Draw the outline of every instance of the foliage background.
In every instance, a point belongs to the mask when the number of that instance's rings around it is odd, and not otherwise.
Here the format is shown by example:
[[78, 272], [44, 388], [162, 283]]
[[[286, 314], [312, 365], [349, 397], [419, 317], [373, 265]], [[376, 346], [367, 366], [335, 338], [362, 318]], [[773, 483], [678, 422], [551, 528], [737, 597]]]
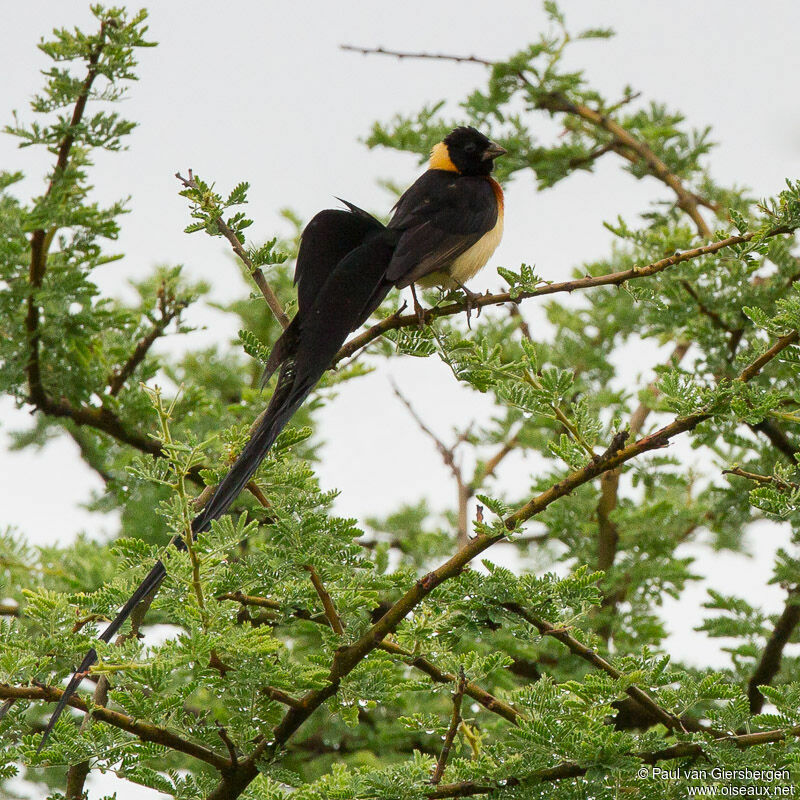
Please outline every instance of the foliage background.
[[[327, 202], [327, 196], [337, 192], [376, 209], [386, 205], [386, 195], [376, 193], [371, 184], [374, 175], [391, 172], [399, 184], [406, 181], [396, 174], [405, 170], [409, 180], [415, 171], [408, 158], [388, 157], [378, 151], [367, 153], [358, 149], [356, 159], [348, 159], [348, 153], [356, 154], [353, 134], [362, 135], [375, 117], [385, 119], [398, 108], [398, 100], [405, 100], [394, 90], [389, 93], [380, 90], [383, 84], [413, 86], [406, 107], [409, 111], [417, 106], [421, 91], [406, 75], [424, 76], [427, 82], [434, 73], [438, 82], [441, 75], [452, 76], [446, 88], [456, 93], [479, 82], [480, 78], [464, 77], [464, 67], [454, 69], [446, 65], [367, 64], [356, 57], [336, 53], [336, 59], [354, 58], [354, 72], [362, 80], [366, 72], [372, 91], [362, 90], [361, 94], [370, 97], [370, 102], [347, 115], [348, 123], [358, 129], [353, 131], [340, 124], [325, 126], [326, 154], [337, 153], [337, 158], [310, 159], [309, 154], [318, 152], [305, 133], [293, 132], [287, 136], [292, 116], [281, 103], [281, 90], [296, 96], [298, 89], [284, 86], [283, 81], [270, 85], [269, 102], [262, 104], [257, 90], [248, 92], [244, 83], [226, 81], [224, 90], [197, 78], [198, 63], [205, 65], [204, 56], [215, 65], [217, 59], [208, 55], [212, 50], [210, 42], [206, 47], [184, 26], [180, 39], [193, 43], [184, 57], [168, 63], [160, 60], [170, 45], [156, 28], [153, 37], [163, 42], [158, 50], [143, 53], [143, 69], [155, 67], [157, 91], [169, 100], [169, 108], [162, 108], [159, 125], [175, 119], [174, 108], [185, 104], [192, 133], [183, 135], [177, 130], [167, 143], [158, 123], [151, 125], [150, 134], [159, 146], [146, 150], [153, 155], [144, 172], [124, 160], [132, 157], [127, 154], [100, 160], [100, 170], [105, 177], [103, 182], [97, 179], [99, 196], [115, 197], [129, 192], [135, 195], [134, 212], [123, 223], [125, 231], [118, 250], [128, 252], [128, 260], [152, 261], [155, 227], [159, 236], [155, 249], [164, 254], [164, 261], [184, 261], [198, 267], [191, 275], [209, 278], [218, 292], [221, 274], [224, 282], [234, 282], [235, 269], [226, 262], [220, 251], [212, 256], [214, 246], [204, 239], [199, 243], [178, 234], [185, 222], [185, 205], [178, 199], [165, 208], [159, 205], [161, 196], [167, 194], [174, 198], [171, 173], [189, 163], [200, 171], [201, 164], [222, 181], [221, 175], [248, 176], [258, 188], [252, 196], [255, 206], [271, 209], [288, 204], [305, 216]], [[789, 72], [790, 57], [780, 50], [781, 37], [776, 32], [758, 29], [758, 20], [751, 20], [743, 27], [741, 19], [734, 19], [710, 15], [707, 19], [694, 18], [694, 25], [688, 25], [678, 12], [672, 20], [659, 20], [659, 41], [687, 45], [694, 59], [683, 58], [677, 44], [672, 52], [662, 51], [663, 59], [614, 59], [624, 66], [632, 61], [641, 69], [655, 61], [671, 64], [664, 73], [666, 83], [662, 87], [656, 79], [648, 82], [623, 70], [619, 81], [607, 76], [595, 65], [590, 66], [591, 83], [602, 85], [604, 78], [612, 85], [608, 93], [618, 92], [624, 82], [629, 81], [646, 90], [648, 95], [669, 100], [691, 115], [692, 121], [714, 121], [716, 137], [725, 142], [721, 153], [715, 154], [714, 171], [723, 183], [736, 181], [755, 187], [757, 193], [773, 193], [778, 187], [783, 176], [793, 174], [791, 156], [797, 159], [796, 150], [788, 149], [787, 158], [775, 158], [781, 165], [772, 176], [763, 160], [753, 158], [753, 141], [773, 141], [765, 135], [792, 140], [791, 131], [797, 120], [779, 117], [787, 109], [783, 103], [765, 102], [763, 112], [758, 104], [781, 94], [779, 80]], [[497, 261], [513, 268], [522, 260], [531, 260], [530, 243], [536, 241], [535, 259], [540, 273], [547, 263], [547, 279], [563, 278], [581, 257], [605, 252], [609, 235], [590, 220], [604, 219], [605, 198], [613, 197], [613, 210], [640, 209], [649, 189], [643, 184], [634, 184], [626, 177], [600, 167], [600, 176], [582, 176], [570, 179], [571, 186], [534, 196], [530, 185], [521, 187], [518, 180], [510, 190], [508, 226], [510, 233], [503, 251], [498, 252]], [[435, 479], [426, 476], [418, 467], [433, 461], [428, 445], [423, 442], [409, 449], [412, 454], [409, 459], [393, 458], [385, 470], [396, 470], [393, 475], [384, 471], [380, 483], [398, 487], [397, 493], [390, 499], [375, 494], [374, 487], [367, 483], [374, 470], [364, 468], [364, 458], [352, 458], [353, 448], [359, 443], [348, 437], [344, 455], [324, 457], [322, 475], [323, 485], [343, 488], [342, 508], [364, 517], [368, 511], [382, 510], [399, 500], [416, 498], [424, 487], [438, 508], [447, 507], [445, 493], [453, 491], [444, 481], [440, 466], [434, 467]], [[211, 145], [205, 140], [212, 125], [207, 123], [209, 104], [224, 115], [225, 110], [247, 106], [266, 106], [270, 115], [262, 127], [270, 131], [266, 146], [261, 135], [251, 149], [245, 146], [230, 148], [223, 137]], [[466, 20], [446, 35], [417, 34], [420, 38], [404, 37], [398, 44], [411, 49], [418, 47], [469, 52], [474, 50], [487, 55], [504, 55], [514, 49], [507, 31], [482, 28], [478, 37]], [[358, 381], [354, 392], [344, 387], [339, 397], [321, 419], [329, 440], [337, 439], [336, 408], [348, 409], [352, 419], [363, 421], [365, 416], [358, 402], [377, 403], [391, 413], [393, 408], [398, 409], [397, 422], [406, 432], [413, 428], [386, 388], [376, 388], [374, 378]], [[718, 51], [712, 62], [704, 65], [699, 54], [708, 57], [709, 41], [737, 41], [737, 51], [749, 52], [754, 65], [740, 78], [728, 77], [720, 64], [723, 51]], [[395, 375], [402, 386], [430, 379], [418, 361], [407, 368], [398, 367]], [[423, 402], [419, 407], [424, 416], [445, 432], [452, 422], [449, 414], [436, 406], [426, 407]], [[149, 81], [145, 71], [142, 83], [134, 87], [131, 100], [125, 109], [125, 115], [144, 122], [135, 136], [141, 136], [148, 126], [147, 119], [134, 113], [137, 97]], [[253, 160], [252, 155], [260, 147], [281, 153], [280, 165], [288, 172], [278, 187], [273, 158]], [[530, 39], [536, 18], [533, 12], [526, 12], [530, 25], [514, 24], [516, 9], [509, 12], [509, 28], [520, 35], [520, 44]], [[602, 18], [597, 24], [612, 24], [623, 29], [623, 37], [611, 46], [616, 49], [620, 41], [625, 42], [625, 23], [634, 24], [635, 15], [623, 7], [616, 12], [621, 19]], [[747, 141], [740, 152], [731, 160], [731, 175], [727, 176], [725, 149], [738, 135]], [[582, 64], [591, 62], [593, 48], [606, 53], [597, 60], [609, 62], [607, 45], [585, 45], [577, 59]], [[347, 507], [348, 498], [365, 495], [376, 497], [376, 509]], [[369, 30], [363, 41], [368, 44], [375, 43], [390, 30], [396, 36], [401, 26], [393, 28], [385, 22], [379, 33]], [[647, 41], [643, 25], [636, 30], [634, 50], [653, 51], [642, 43]], [[173, 29], [186, 24], [191, 15], [175, 10], [172, 14]], [[255, 43], [245, 50], [259, 64], [265, 48]], [[65, 484], [60, 480], [49, 480], [47, 484], [54, 488], [47, 498], [55, 504], [58, 500], [58, 487]], [[354, 39], [352, 27], [345, 32], [341, 24], [336, 28], [337, 42]], [[764, 124], [768, 119], [772, 123], [763, 128], [763, 135], [746, 135], [749, 125]], [[268, 216], [258, 214], [258, 224], [265, 232], [273, 229]], [[683, 79], [676, 79], [676, 70], [687, 63], [692, 65], [692, 71]], [[30, 501], [24, 499], [25, 527], [32, 523]], [[664, 26], [673, 22], [680, 26], [680, 34], [670, 37]], [[375, 440], [370, 430], [363, 440], [371, 444], [360, 453], [366, 457]], [[735, 21], [736, 36], [724, 37], [725, 25]], [[352, 461], [354, 468], [349, 478], [353, 482], [347, 487], [348, 474], [343, 468], [346, 461]], [[211, 334], [197, 334], [218, 341], [220, 327], [213, 327]], [[480, 415], [483, 409], [479, 405], [458, 407], [470, 409], [469, 414]], [[521, 472], [519, 463], [510, 462], [510, 477]], [[10, 105], [20, 107], [27, 93], [20, 93]], [[573, 15], [576, 28], [593, 23]], [[535, 324], [541, 317], [537, 309], [531, 308], [530, 319]], [[701, 97], [697, 109], [693, 109], [693, 97], [699, 88]], [[196, 85], [202, 85], [202, 96], [194, 97], [191, 93]], [[293, 143], [292, 154], [287, 155], [283, 149], [287, 140]], [[171, 230], [177, 235], [160, 239], [162, 229]], [[779, 148], [765, 145], [764, 150], [774, 157]], [[448, 29], [445, 24], [431, 24], [431, 28], [440, 32]], [[240, 162], [229, 161], [231, 149], [237, 151]], [[237, 69], [239, 65], [231, 64], [221, 70], [224, 74]], [[755, 55], [766, 42], [770, 43], [761, 58]], [[26, 494], [16, 489], [11, 494], [16, 498], [24, 498]], [[584, 238], [574, 232], [583, 233], [591, 228], [593, 236]], [[187, 72], [182, 81], [178, 69], [180, 63]], [[331, 112], [336, 103], [329, 103], [330, 119], [340, 119]], [[275, 196], [258, 196], [267, 187]], [[309, 186], [314, 186], [314, 196], [310, 199], [306, 193]], [[158, 175], [148, 185], [143, 175]], [[643, 371], [644, 351], [643, 356], [634, 371]], [[235, 102], [236, 91], [244, 96], [244, 102]], [[434, 479], [441, 490], [431, 491], [430, 486]], [[281, 25], [290, 26], [293, 20], [279, 19]], [[65, 21], [72, 23], [77, 16], [68, 17], [64, 8]], [[23, 165], [29, 174], [36, 175], [36, 169]], [[406, 477], [411, 474], [416, 477], [417, 483], [410, 483]], [[437, 90], [428, 96], [432, 99], [444, 93]], [[299, 67], [289, 72], [293, 75], [303, 74]], [[172, 138], [181, 144], [174, 152]], [[323, 180], [330, 184], [329, 188], [319, 188]], [[684, 632], [688, 626], [682, 622], [677, 627]], [[265, 169], [264, 179], [257, 178], [261, 169]], [[729, 130], [725, 129], [725, 119], [731, 119]], [[425, 459], [418, 457], [419, 449], [425, 451]], [[215, 38], [220, 34], [216, 25], [212, 33]], [[23, 487], [29, 487], [33, 481], [22, 481]], [[320, 138], [318, 130], [313, 132], [313, 140]], [[43, 459], [37, 456], [37, 472]], [[138, 150], [134, 137], [132, 153]], [[385, 427], [382, 418], [375, 427]], [[646, 361], [648, 365], [657, 361], [655, 357]], [[302, 198], [296, 198], [294, 192], [302, 192]], [[214, 153], [214, 161], [209, 160], [208, 153]], [[126, 236], [130, 237], [130, 247], [126, 246]], [[154, 20], [164, 19], [155, 12]], [[58, 457], [46, 460], [59, 463]], [[244, 35], [238, 27], [235, 35]], [[109, 278], [109, 287], [117, 280]], [[745, 78], [753, 83], [750, 90]], [[279, 57], [272, 50], [269, 57]], [[210, 39], [208, 28], [202, 28]], [[509, 483], [508, 489], [518, 488]], [[154, 227], [153, 218], [159, 221]], [[199, 24], [196, 19], [189, 24]], [[292, 157], [295, 152], [302, 157]], [[49, 509], [45, 516], [51, 518]]]

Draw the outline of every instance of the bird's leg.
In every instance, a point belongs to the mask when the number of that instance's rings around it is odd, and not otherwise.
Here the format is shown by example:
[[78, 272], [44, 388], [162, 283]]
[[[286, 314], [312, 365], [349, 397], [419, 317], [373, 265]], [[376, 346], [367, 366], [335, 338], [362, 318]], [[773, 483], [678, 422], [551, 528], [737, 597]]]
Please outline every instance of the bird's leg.
[[465, 308], [467, 317], [468, 326], [471, 330], [471, 316], [473, 308], [476, 308], [476, 320], [480, 315], [482, 307], [474, 305], [481, 296], [480, 293], [473, 292], [465, 285], [453, 277], [454, 281], [463, 292], [466, 298]]
[[423, 308], [420, 304], [417, 297], [415, 289], [415, 284], [411, 282], [410, 286], [412, 294], [415, 313], [416, 313], [419, 325], [423, 326], [425, 322], [424, 316], [425, 312]]

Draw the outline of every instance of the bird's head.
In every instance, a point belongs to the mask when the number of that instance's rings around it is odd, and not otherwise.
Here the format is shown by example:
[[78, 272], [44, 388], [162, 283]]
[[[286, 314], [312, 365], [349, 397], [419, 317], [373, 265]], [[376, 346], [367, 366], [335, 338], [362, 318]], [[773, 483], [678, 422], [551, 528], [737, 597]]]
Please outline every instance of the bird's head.
[[491, 174], [494, 164], [494, 159], [506, 153], [505, 149], [493, 142], [473, 127], [458, 127], [432, 148], [429, 168], [457, 172], [462, 175], [483, 176]]

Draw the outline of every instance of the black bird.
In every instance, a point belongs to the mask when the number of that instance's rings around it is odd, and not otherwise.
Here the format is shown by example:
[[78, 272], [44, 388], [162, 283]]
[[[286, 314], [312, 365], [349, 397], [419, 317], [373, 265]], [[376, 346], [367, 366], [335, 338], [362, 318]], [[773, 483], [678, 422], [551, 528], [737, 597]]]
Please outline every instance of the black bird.
[[[485, 265], [499, 243], [503, 232], [503, 191], [491, 175], [494, 159], [507, 152], [472, 127], [458, 127], [432, 149], [428, 170], [400, 197], [388, 226], [346, 201], [347, 210], [323, 210], [307, 224], [301, 237], [294, 278], [298, 293], [298, 312], [274, 346], [266, 367], [264, 381], [280, 368], [277, 386], [261, 422], [202, 512], [192, 522], [194, 535], [204, 531], [227, 510], [252, 477], [279, 434], [323, 375], [349, 334], [362, 326], [392, 288], [441, 285], [447, 288], [461, 287], [471, 296], [464, 284]], [[108, 643], [139, 603], [156, 592], [167, 572], [160, 559], [98, 639]], [[89, 651], [70, 680], [49, 721], [39, 746], [40, 750], [67, 703], [98, 657], [94, 648]], [[176, 536], [172, 543], [179, 549], [186, 549], [183, 540]], [[413, 294], [418, 315], [421, 310]]]

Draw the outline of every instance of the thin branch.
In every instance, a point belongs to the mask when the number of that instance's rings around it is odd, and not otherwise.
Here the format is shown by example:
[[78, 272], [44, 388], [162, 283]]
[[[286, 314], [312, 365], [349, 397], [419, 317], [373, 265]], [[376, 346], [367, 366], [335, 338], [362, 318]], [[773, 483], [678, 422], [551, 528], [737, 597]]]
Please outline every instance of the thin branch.
[[[535, 627], [543, 635], [554, 638], [566, 646], [573, 653], [617, 680], [624, 675], [596, 652], [579, 641], [564, 629], [556, 627], [537, 616], [517, 603], [502, 603], [503, 607]], [[685, 730], [684, 722], [676, 715], [660, 706], [647, 692], [632, 684], [625, 689], [626, 694], [649, 712], [670, 730]], [[725, 738], [725, 733], [697, 724], [696, 730], [708, 733], [716, 738]]]
[[[641, 267], [635, 266], [629, 269], [597, 276], [589, 276], [556, 283], [548, 283], [530, 290], [515, 292], [488, 293], [470, 300], [466, 299], [431, 308], [423, 309], [422, 324], [430, 324], [432, 320], [461, 313], [470, 305], [475, 310], [506, 303], [517, 303], [530, 298], [560, 293], [569, 293], [601, 286], [614, 285], [618, 286], [628, 281], [655, 275], [673, 266], [750, 241], [757, 234], [750, 232], [743, 235], [736, 235], [695, 248], [689, 249]], [[408, 314], [394, 314], [380, 321], [346, 343], [334, 357], [333, 364], [352, 355], [388, 331], [418, 326], [420, 321], [416, 313]], [[770, 236], [786, 233], [785, 229], [775, 229]]]
[[[719, 207], [709, 200], [687, 190], [678, 176], [670, 171], [667, 166], [644, 141], [640, 141], [626, 129], [610, 117], [608, 109], [599, 111], [580, 103], [575, 103], [560, 93], [552, 92], [545, 95], [540, 95], [534, 99], [535, 107], [544, 110], [577, 116], [590, 124], [603, 130], [612, 136], [613, 149], [630, 162], [636, 164], [643, 162], [650, 174], [672, 189], [677, 199], [677, 205], [692, 219], [699, 234], [706, 239], [712, 238], [712, 232], [698, 210], [698, 205], [702, 205], [718, 213]], [[460, 63], [473, 63], [488, 67], [495, 67], [499, 63], [474, 56], [461, 56], [437, 53], [392, 51], [382, 48], [360, 48], [344, 44], [342, 49], [367, 55], [372, 54], [392, 56], [397, 58], [442, 60]], [[536, 90], [541, 88], [532, 83], [522, 69], [516, 73], [522, 84]]]
[[323, 605], [325, 615], [333, 631], [339, 636], [344, 636], [344, 627], [339, 616], [334, 603], [313, 565], [307, 564], [303, 568], [308, 571], [313, 585]]
[[[453, 683], [457, 677], [451, 673], [443, 671], [437, 667], [423, 654], [416, 654], [404, 649], [388, 638], [380, 643], [379, 648], [385, 652], [401, 657], [406, 664], [419, 670], [427, 675], [434, 681], [438, 683]], [[510, 705], [471, 681], [467, 681], [465, 685], [465, 693], [489, 711], [498, 715], [516, 725], [522, 716], [519, 712]]]
[[268, 686], [261, 686], [258, 691], [274, 701], [292, 708], [301, 708], [301, 701], [276, 687]]
[[[229, 242], [234, 252], [246, 267], [262, 294], [274, 316], [284, 330], [288, 327], [290, 321], [277, 297], [265, 277], [261, 269], [255, 266], [235, 233], [225, 222], [221, 215], [215, 220], [219, 231]], [[199, 186], [193, 176], [192, 170], [188, 170], [188, 178], [184, 178], [179, 172], [174, 175], [185, 187], [197, 190]]]
[[429, 782], [434, 786], [440, 783], [446, 768], [450, 752], [462, 720], [461, 713], [461, 708], [466, 685], [466, 680], [463, 665], [460, 669], [458, 680], [452, 697], [453, 709], [450, 724], [443, 743], [442, 749]]
[[503, 460], [516, 448], [519, 443], [519, 430], [505, 442], [501, 446], [494, 455], [489, 458], [480, 470], [477, 470], [470, 484], [470, 488], [473, 494], [483, 483], [487, 479], [493, 477], [497, 469]]
[[798, 341], [798, 331], [793, 331], [779, 338], [778, 338], [774, 344], [760, 356], [743, 370], [738, 378], [741, 382], [746, 382], [757, 375], [765, 365], [780, 353], [784, 348]]
[[744, 478], [764, 485], [771, 484], [781, 491], [791, 491], [800, 490], [800, 484], [785, 480], [777, 476], [768, 476], [746, 471], [738, 467], [722, 470], [722, 474], [729, 474]]
[[488, 67], [495, 66], [494, 62], [474, 56], [463, 56], [444, 54], [434, 54], [425, 52], [413, 53], [389, 50], [382, 47], [374, 48], [368, 48], [345, 44], [339, 46], [341, 50], [358, 53], [365, 55], [371, 55], [376, 54], [396, 57], [400, 60], [407, 59], [418, 59], [441, 60], [462, 63], [472, 63]]
[[789, 591], [785, 606], [762, 653], [761, 658], [748, 683], [748, 699], [751, 714], [760, 714], [764, 704], [764, 697], [759, 690], [759, 686], [770, 685], [775, 676], [779, 673], [784, 649], [800, 620], [800, 590], [794, 588]]
[[[419, 670], [438, 683], [451, 683], [456, 680], [455, 676], [438, 668], [423, 654], [412, 653], [386, 638], [379, 645], [379, 649], [402, 658], [407, 665]], [[477, 685], [467, 681], [466, 694], [491, 712], [497, 714], [516, 725], [521, 715], [511, 706]], [[281, 609], [281, 604], [273, 599], [239, 593], [230, 593], [217, 596], [218, 600], [231, 600], [246, 606], [258, 607], [276, 611]], [[330, 625], [330, 620], [323, 615], [314, 616], [303, 610], [296, 610], [293, 616], [320, 624]], [[274, 699], [287, 705], [299, 706], [300, 701], [291, 697], [289, 701], [275, 697]], [[266, 687], [265, 691], [269, 694], [271, 687]]]
[[[642, 402], [635, 410], [632, 415], [629, 424], [629, 430], [633, 436], [638, 435], [641, 431], [652, 409], [651, 405]], [[691, 346], [689, 342], [683, 341], [679, 341], [676, 345], [667, 362], [668, 364], [677, 366], [681, 362]], [[657, 381], [652, 381], [645, 390], [652, 398], [656, 398], [660, 393], [658, 388]]]
[[[539, 782], [553, 782], [583, 776], [591, 769], [596, 769], [595, 765], [586, 765], [573, 762], [564, 762], [554, 767], [544, 768], [528, 774], [522, 779], [512, 776], [499, 780], [483, 783], [475, 781], [466, 781], [454, 784], [441, 785], [435, 790], [427, 794], [428, 800], [439, 800], [488, 794], [510, 787], [532, 784]], [[800, 725], [784, 729], [775, 729], [757, 733], [727, 736], [722, 741], [729, 743], [741, 750], [760, 745], [781, 742], [800, 737]], [[682, 742], [657, 751], [640, 751], [633, 755], [644, 763], [651, 765], [665, 760], [700, 758], [705, 756], [704, 745], [700, 743]]]
[[[202, 761], [221, 771], [230, 769], [228, 760], [202, 745], [191, 742], [173, 733], [167, 729], [146, 723], [102, 706], [95, 706], [86, 702], [80, 695], [72, 695], [68, 701], [69, 705], [105, 723], [131, 733], [143, 741], [159, 744]], [[12, 686], [0, 683], [0, 699], [17, 699], [38, 700], [50, 703], [56, 703], [64, 693], [60, 688], [45, 685], [27, 686]]]
[[121, 390], [127, 381], [144, 359], [152, 346], [163, 334], [165, 330], [172, 321], [179, 316], [186, 306], [184, 302], [176, 302], [172, 307], [166, 304], [163, 294], [164, 290], [163, 284], [159, 291], [159, 297], [160, 317], [138, 341], [133, 351], [125, 363], [111, 374], [108, 379], [109, 395], [116, 396]]
[[390, 378], [390, 384], [395, 395], [405, 407], [422, 432], [434, 443], [441, 456], [445, 464], [451, 471], [457, 483], [461, 485], [463, 481], [461, 470], [455, 462], [455, 458], [454, 447], [447, 447], [441, 439], [428, 427], [415, 410], [407, 398], [403, 394], [394, 380]]
[[681, 280], [681, 285], [692, 298], [695, 302], [701, 314], [711, 319], [715, 326], [720, 329], [732, 334], [734, 333], [734, 329], [729, 326], [716, 311], [707, 307], [695, 290], [687, 280]]

